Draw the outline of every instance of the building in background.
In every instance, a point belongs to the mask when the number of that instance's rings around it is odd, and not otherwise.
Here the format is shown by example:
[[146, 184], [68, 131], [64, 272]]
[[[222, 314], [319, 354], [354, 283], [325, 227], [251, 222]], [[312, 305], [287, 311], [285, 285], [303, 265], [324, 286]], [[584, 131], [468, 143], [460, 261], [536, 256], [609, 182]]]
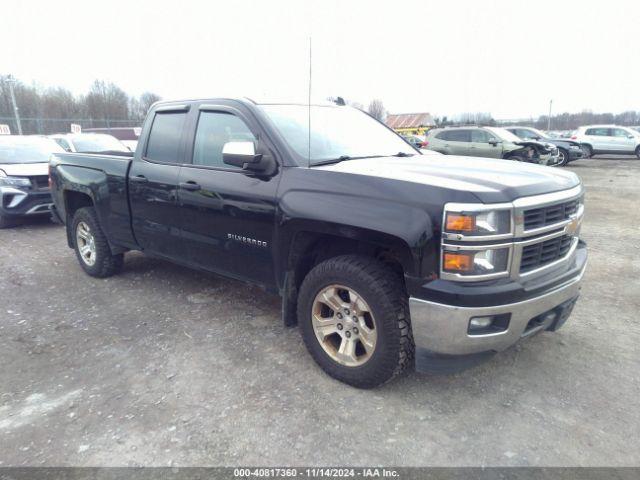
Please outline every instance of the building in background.
[[397, 132], [406, 135], [424, 135], [427, 131], [435, 126], [435, 121], [430, 113], [409, 113], [405, 114], [389, 114], [386, 119], [386, 124], [391, 128]]

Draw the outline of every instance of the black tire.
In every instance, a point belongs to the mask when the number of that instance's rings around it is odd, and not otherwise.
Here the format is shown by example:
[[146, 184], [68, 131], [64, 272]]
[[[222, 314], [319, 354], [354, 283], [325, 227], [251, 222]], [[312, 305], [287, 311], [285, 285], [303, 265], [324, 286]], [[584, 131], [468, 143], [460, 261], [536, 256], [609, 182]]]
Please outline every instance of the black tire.
[[0, 215], [0, 229], [3, 229], [13, 227], [16, 223], [11, 219], [5, 216]]
[[640, 160], [640, 146], [639, 146], [635, 149], [635, 153], [638, 159], [639, 158]]
[[558, 151], [559, 158], [558, 161], [557, 166], [566, 166], [569, 162], [569, 153], [566, 149], [559, 148]]
[[[106, 238], [101, 228], [94, 207], [85, 207], [77, 210], [73, 216], [72, 225], [72, 235], [75, 253], [82, 268], [88, 275], [99, 278], [103, 278], [111, 276], [123, 269], [124, 257], [122, 253], [114, 255], [111, 251]], [[87, 263], [80, 252], [77, 236], [78, 226], [82, 222], [89, 226], [95, 247], [95, 260], [93, 264]]]
[[527, 162], [527, 160], [523, 155], [517, 154], [513, 154], [506, 158], [509, 160], [520, 162]]
[[583, 153], [583, 157], [581, 158], [591, 158], [593, 155], [593, 150], [591, 146], [587, 145], [581, 145], [581, 146]]
[[[372, 258], [356, 255], [343, 255], [324, 261], [313, 268], [305, 278], [300, 289], [297, 314], [302, 336], [308, 350], [319, 366], [331, 377], [358, 388], [374, 388], [390, 380], [400, 374], [413, 364], [415, 348], [411, 330], [407, 297], [398, 274], [384, 264]], [[375, 348], [366, 362], [358, 366], [346, 366], [339, 363], [327, 354], [316, 337], [312, 322], [312, 308], [317, 294], [331, 284], [340, 284], [357, 291], [363, 300], [367, 303], [374, 318], [377, 337]]]

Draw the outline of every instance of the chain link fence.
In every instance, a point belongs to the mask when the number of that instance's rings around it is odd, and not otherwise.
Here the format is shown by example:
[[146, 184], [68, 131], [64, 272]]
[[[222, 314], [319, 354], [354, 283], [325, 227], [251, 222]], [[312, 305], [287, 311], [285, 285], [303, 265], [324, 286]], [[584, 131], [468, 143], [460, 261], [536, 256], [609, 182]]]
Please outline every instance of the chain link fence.
[[[28, 135], [32, 134], [45, 135], [59, 133], [70, 133], [72, 124], [81, 126], [83, 130], [87, 128], [106, 128], [129, 127], [141, 127], [143, 120], [121, 119], [62, 118], [21, 117], [20, 121], [23, 134]], [[5, 124], [9, 126], [11, 134], [18, 134], [18, 128], [15, 117], [11, 116], [0, 116], [0, 124]]]

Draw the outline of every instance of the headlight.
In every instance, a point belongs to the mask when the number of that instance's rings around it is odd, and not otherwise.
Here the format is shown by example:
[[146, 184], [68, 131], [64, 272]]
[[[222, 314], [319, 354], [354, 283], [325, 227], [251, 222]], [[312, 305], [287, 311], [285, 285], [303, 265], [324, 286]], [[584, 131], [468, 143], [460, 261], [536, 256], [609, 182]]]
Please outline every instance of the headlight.
[[487, 236], [509, 234], [511, 231], [511, 210], [491, 210], [475, 212], [446, 212], [444, 230], [447, 233], [460, 234], [467, 236]]
[[500, 276], [508, 272], [509, 266], [510, 246], [496, 248], [478, 249], [449, 249], [449, 246], [444, 246], [442, 260], [442, 272], [458, 276], [463, 276], [467, 277], [481, 275], [485, 278], [491, 278], [494, 276]]
[[0, 174], [0, 186], [7, 186], [27, 188], [31, 186], [31, 181], [27, 178], [20, 177], [2, 176]]

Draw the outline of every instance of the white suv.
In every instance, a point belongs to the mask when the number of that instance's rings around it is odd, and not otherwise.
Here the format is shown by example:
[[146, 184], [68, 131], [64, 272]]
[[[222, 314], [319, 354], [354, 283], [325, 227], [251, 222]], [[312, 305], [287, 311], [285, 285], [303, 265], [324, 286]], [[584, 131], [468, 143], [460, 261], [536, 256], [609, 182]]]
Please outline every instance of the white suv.
[[584, 155], [587, 159], [594, 154], [606, 153], [613, 154], [634, 154], [640, 159], [640, 133], [630, 128], [616, 125], [593, 125], [589, 126], [583, 126], [574, 131], [571, 139], [580, 143], [583, 149]]

